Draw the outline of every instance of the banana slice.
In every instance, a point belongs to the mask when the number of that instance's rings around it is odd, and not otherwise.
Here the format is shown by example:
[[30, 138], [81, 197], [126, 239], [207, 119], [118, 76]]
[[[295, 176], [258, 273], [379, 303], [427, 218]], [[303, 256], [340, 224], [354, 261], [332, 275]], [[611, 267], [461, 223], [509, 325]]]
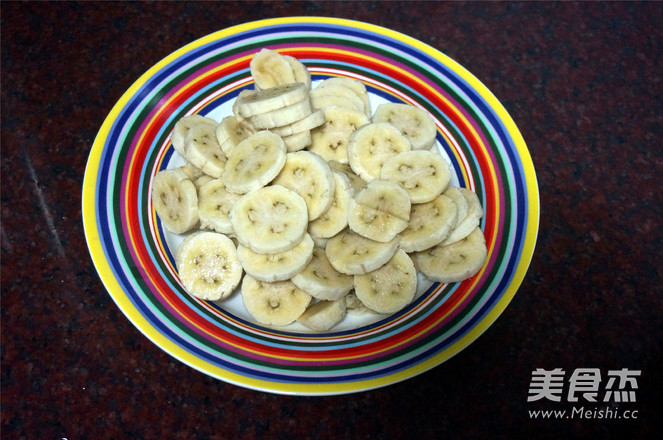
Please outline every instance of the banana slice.
[[314, 108], [323, 108], [327, 106], [332, 106], [336, 105], [360, 111], [366, 113], [364, 100], [353, 90], [345, 85], [331, 83], [323, 81], [310, 92], [310, 97]]
[[371, 115], [371, 110], [370, 99], [365, 85], [362, 81], [347, 77], [332, 77], [324, 80], [315, 87], [321, 89], [323, 88], [339, 86], [351, 90], [362, 100], [365, 114], [370, 117]]
[[292, 66], [284, 56], [274, 50], [263, 48], [253, 56], [250, 65], [250, 71], [257, 88], [262, 90], [285, 84], [294, 83], [296, 82]]
[[298, 59], [292, 56], [288, 55], [283, 55], [286, 60], [290, 65], [293, 71], [294, 76], [296, 82], [303, 83], [309, 90], [311, 87], [311, 75], [307, 67]]
[[401, 234], [400, 248], [407, 252], [412, 252], [425, 250], [438, 244], [445, 240], [456, 223], [457, 213], [457, 206], [450, 198], [444, 195], [437, 196], [437, 198], [430, 202], [419, 204], [413, 204], [410, 215], [410, 220], [406, 229]]
[[334, 195], [335, 185], [332, 172], [328, 164], [319, 156], [306, 150], [287, 153], [286, 161], [281, 171], [272, 183], [286, 187], [297, 193], [305, 200], [308, 211], [308, 220], [315, 220], [331, 206]]
[[388, 261], [394, 254], [398, 248], [401, 237], [397, 236], [389, 242], [384, 243], [372, 240], [362, 236], [348, 229], [347, 229], [328, 240], [325, 250], [326, 256], [333, 267], [339, 272], [350, 275], [363, 274], [370, 272], [380, 267]]
[[378, 313], [365, 306], [361, 300], [357, 297], [353, 290], [352, 292], [348, 293], [344, 298], [346, 302], [346, 313], [356, 315], [377, 315]]
[[248, 193], [235, 202], [230, 212], [231, 223], [239, 243], [257, 253], [272, 254], [285, 251], [294, 247], [303, 239], [307, 229], [308, 217], [306, 203], [303, 198], [295, 192], [280, 185], [270, 185]]
[[196, 166], [185, 160], [185, 164], [177, 168], [186, 174], [189, 179], [193, 182], [205, 174], [198, 168]]
[[280, 173], [286, 161], [287, 146], [281, 137], [269, 131], [260, 131], [241, 141], [231, 153], [228, 158], [222, 178], [224, 184], [229, 191], [240, 194], [244, 194], [258, 189], [268, 184]]
[[320, 110], [315, 110], [307, 116], [302, 119], [287, 125], [283, 126], [270, 128], [271, 131], [281, 136], [289, 136], [311, 130], [321, 125], [325, 122], [324, 113]]
[[333, 160], [343, 163], [348, 163], [348, 156], [347, 149], [350, 136], [360, 127], [364, 126], [370, 122], [369, 118], [364, 113], [340, 107], [328, 107], [323, 109], [323, 113], [325, 118], [325, 123], [318, 127], [312, 130], [312, 142], [309, 150], [321, 156], [327, 161]]
[[175, 125], [171, 134], [171, 142], [174, 148], [180, 155], [184, 156], [185, 143], [185, 139], [188, 133], [189, 129], [196, 125], [203, 124], [211, 125], [215, 127], [217, 124], [216, 120], [196, 114], [192, 115], [185, 116], [178, 120]]
[[292, 152], [299, 151], [305, 148], [311, 144], [312, 138], [310, 131], [303, 131], [305, 132], [296, 133], [292, 135], [282, 137], [285, 144], [288, 152]]
[[231, 295], [239, 284], [243, 273], [242, 268], [238, 260], [235, 246], [231, 239], [224, 235], [214, 232], [200, 231], [187, 236], [177, 249], [176, 262], [179, 277], [187, 292], [200, 299], [214, 301], [224, 299]]
[[285, 126], [300, 120], [308, 116], [313, 112], [310, 100], [305, 100], [300, 102], [272, 111], [255, 115], [248, 118], [248, 122], [256, 129], [270, 129], [276, 127]]
[[451, 173], [449, 165], [443, 157], [427, 150], [404, 151], [386, 160], [380, 170], [380, 178], [400, 184], [408, 193], [413, 204], [429, 202], [445, 191], [451, 180]]
[[[237, 96], [233, 102], [232, 107], [232, 115], [240, 120], [244, 120], [247, 116], [240, 113], [239, 108], [242, 103], [247, 100], [252, 99], [251, 97], [263, 91], [256, 89], [249, 89], [247, 88], [240, 91]], [[256, 109], [256, 113], [260, 113], [260, 109]]]
[[273, 282], [260, 281], [246, 274], [241, 285], [243, 304], [250, 315], [260, 323], [266, 325], [285, 326], [294, 322], [307, 308], [311, 301], [312, 297], [288, 280]]
[[211, 176], [204, 174], [201, 175], [201, 176], [194, 180], [193, 181], [194, 185], [199, 193], [200, 192], [200, 188], [207, 183], [216, 179]]
[[466, 218], [469, 207], [468, 199], [465, 197], [459, 187], [453, 186], [449, 186], [444, 193], [444, 195], [450, 198], [456, 204], [457, 208], [457, 219], [455, 224], [452, 229], [454, 229]]
[[366, 187], [367, 183], [352, 171], [351, 167], [346, 163], [341, 163], [337, 161], [332, 160], [327, 162], [333, 171], [339, 172], [345, 175], [349, 180], [356, 194]]
[[385, 122], [379, 123], [372, 123], [362, 126], [353, 133], [349, 140], [347, 149], [349, 164], [353, 171], [364, 180], [369, 182], [380, 177], [380, 169], [386, 160], [402, 152], [411, 151], [409, 140], [394, 126]]
[[417, 269], [431, 280], [443, 283], [461, 282], [474, 276], [480, 271], [487, 259], [487, 248], [482, 230], [478, 226], [466, 237], [459, 241], [449, 245], [440, 244], [422, 252], [416, 252], [411, 255]]
[[234, 148], [243, 140], [256, 133], [253, 127], [242, 119], [232, 115], [224, 117], [218, 125], [215, 132], [218, 141], [224, 154], [228, 157]]
[[459, 188], [460, 192], [468, 203], [468, 208], [467, 213], [465, 216], [455, 228], [451, 231], [449, 235], [442, 243], [443, 246], [447, 246], [461, 240], [466, 237], [475, 230], [475, 228], [479, 226], [481, 218], [483, 217], [484, 213], [482, 205], [477, 196], [474, 192], [466, 188]]
[[308, 229], [311, 235], [320, 238], [329, 238], [335, 235], [344, 229], [348, 223], [348, 216], [351, 202], [354, 196], [354, 190], [351, 185], [348, 177], [344, 174], [337, 172], [332, 172], [334, 183], [334, 194], [331, 205], [321, 216], [309, 223]]
[[321, 301], [311, 304], [302, 315], [297, 318], [297, 322], [314, 331], [319, 332], [325, 332], [331, 329], [342, 321], [346, 315], [346, 302], [342, 299], [334, 301]]
[[350, 229], [362, 236], [380, 242], [390, 242], [397, 234], [406, 229], [410, 220], [411, 203], [408, 194], [402, 187], [395, 183], [378, 179], [369, 182], [365, 189], [360, 192], [350, 204], [350, 212], [348, 218], [348, 225]]
[[365, 306], [379, 313], [394, 313], [401, 310], [414, 299], [417, 288], [417, 273], [412, 259], [402, 250], [398, 250], [385, 265], [369, 273], [354, 276], [354, 282], [355, 294]]
[[412, 105], [400, 103], [383, 103], [378, 106], [373, 115], [373, 122], [387, 122], [392, 124], [398, 128], [409, 140], [413, 150], [426, 150], [431, 148], [434, 144], [436, 139], [437, 131], [434, 121], [430, 115], [424, 110], [418, 107]]
[[198, 211], [198, 200], [196, 188], [184, 172], [178, 169], [172, 169], [159, 171], [155, 176], [152, 182], [152, 201], [156, 212], [164, 228], [176, 234], [182, 234], [192, 229], [197, 225], [199, 220]]
[[312, 235], [313, 236], [311, 236], [314, 242], [316, 247], [324, 250], [329, 239], [327, 238], [316, 237]]
[[244, 119], [257, 115], [281, 109], [297, 103], [309, 100], [309, 91], [305, 84], [294, 82], [262, 90], [243, 90], [238, 96], [233, 104], [233, 113], [238, 117]]
[[211, 180], [203, 184], [198, 191], [198, 211], [201, 229], [206, 229], [225, 234], [233, 233], [233, 230], [229, 215], [231, 208], [241, 195], [227, 191], [221, 179], [216, 179], [210, 178]]
[[216, 137], [216, 125], [200, 124], [190, 128], [185, 139], [184, 155], [187, 160], [200, 169], [206, 174], [216, 178], [221, 177], [225, 168], [226, 158]]
[[286, 251], [273, 254], [259, 254], [240, 244], [237, 249], [239, 260], [246, 273], [261, 281], [272, 282], [286, 280], [291, 278], [303, 270], [312, 258], [314, 247], [314, 242], [307, 233], [298, 245]]
[[364, 110], [363, 104], [359, 98], [340, 95], [326, 94], [319, 92], [315, 93], [317, 89], [314, 89], [311, 93], [311, 104], [314, 109], [323, 109], [327, 107], [340, 107], [365, 113]]
[[312, 259], [304, 269], [292, 277], [291, 281], [298, 287], [317, 299], [334, 301], [339, 299], [346, 295], [353, 287], [353, 280], [352, 276], [338, 272], [331, 264], [328, 259], [324, 249], [317, 247], [312, 251]]

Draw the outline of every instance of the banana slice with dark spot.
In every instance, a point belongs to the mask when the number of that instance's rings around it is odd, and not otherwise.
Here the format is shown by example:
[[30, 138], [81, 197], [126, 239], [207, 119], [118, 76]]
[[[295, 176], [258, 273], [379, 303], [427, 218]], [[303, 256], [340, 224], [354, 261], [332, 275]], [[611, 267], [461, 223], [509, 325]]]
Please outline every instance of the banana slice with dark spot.
[[241, 141], [249, 137], [255, 133], [255, 129], [243, 119], [231, 115], [223, 118], [216, 128], [215, 132], [218, 142], [227, 158], [230, 154]]
[[308, 265], [312, 258], [314, 247], [314, 243], [309, 234], [306, 234], [299, 244], [291, 249], [282, 252], [271, 254], [259, 254], [240, 244], [238, 247], [238, 257], [240, 262], [246, 273], [259, 280], [269, 282], [280, 281], [290, 279], [302, 271]]
[[281, 137], [269, 131], [260, 131], [241, 141], [228, 157], [222, 177], [223, 182], [228, 190], [241, 195], [258, 189], [267, 185], [280, 173], [286, 161], [287, 146]]
[[200, 186], [198, 190], [198, 211], [201, 229], [212, 230], [221, 233], [228, 234], [234, 232], [230, 220], [230, 211], [235, 202], [242, 196], [228, 191], [223, 183], [220, 179], [214, 179], [207, 176], [210, 180]]
[[348, 229], [347, 229], [328, 240], [325, 250], [328, 259], [332, 266], [339, 272], [350, 275], [360, 274], [364, 274], [374, 270], [380, 267], [388, 261], [394, 254], [398, 248], [400, 237], [398, 236], [386, 243], [375, 241], [362, 236]]
[[352, 288], [353, 284], [353, 280], [352, 276], [341, 273], [334, 268], [329, 261], [323, 249], [316, 247], [313, 251], [311, 260], [301, 272], [292, 277], [292, 281], [300, 288], [316, 298], [322, 300], [338, 300], [347, 294]]
[[263, 48], [253, 56], [250, 65], [250, 70], [257, 89], [267, 89], [282, 85], [296, 82], [295, 74], [291, 65], [285, 57], [285, 56], [272, 49]]
[[312, 236], [319, 238], [329, 238], [335, 235], [344, 229], [348, 223], [348, 216], [354, 195], [354, 190], [350, 183], [349, 179], [346, 175], [339, 172], [332, 172], [335, 185], [333, 200], [329, 208], [319, 217], [309, 223], [308, 229]]
[[427, 203], [417, 204], [412, 205], [408, 226], [400, 234], [401, 238], [400, 247], [407, 252], [423, 251], [440, 243], [445, 240], [456, 223], [457, 213], [457, 206], [450, 198], [444, 195], [440, 195], [435, 199]]
[[200, 299], [213, 301], [225, 299], [233, 293], [241, 280], [243, 271], [238, 259], [235, 246], [231, 239], [225, 235], [214, 232], [200, 231], [187, 236], [177, 249], [176, 262], [179, 277], [187, 292]]
[[484, 214], [483, 207], [476, 193], [466, 188], [459, 188], [459, 191], [462, 195], [467, 203], [467, 212], [463, 218], [459, 220], [457, 224], [452, 230], [449, 235], [441, 245], [445, 246], [452, 244], [461, 240], [466, 237], [476, 229], [480, 225], [480, 221]]
[[303, 239], [307, 231], [308, 217], [306, 203], [302, 197], [295, 192], [280, 185], [270, 185], [248, 193], [235, 202], [230, 212], [230, 218], [234, 233], [240, 243], [257, 253], [271, 254], [285, 251], [294, 247]]
[[381, 242], [389, 242], [408, 226], [410, 219], [411, 203], [408, 194], [402, 187], [395, 183], [378, 179], [370, 182], [350, 203], [350, 210], [348, 218], [348, 225], [351, 230], [369, 239]]
[[431, 280], [445, 283], [460, 282], [475, 276], [481, 269], [487, 260], [487, 249], [484, 235], [481, 229], [477, 227], [466, 237], [461, 240], [450, 245], [440, 244], [421, 252], [412, 253], [412, 258], [415, 263], [416, 268]]
[[397, 183], [407, 191], [413, 204], [430, 202], [447, 189], [451, 180], [451, 172], [450, 167], [446, 160], [441, 156], [428, 150], [415, 150], [400, 153], [386, 160], [380, 170], [380, 178]]
[[198, 200], [196, 188], [194, 184], [182, 170], [177, 169], [159, 171], [155, 176], [152, 183], [152, 200], [154, 208], [165, 229], [176, 234], [181, 234], [189, 231], [197, 226], [199, 221], [198, 208]]
[[206, 174], [216, 178], [221, 177], [225, 168], [226, 158], [216, 137], [216, 125], [199, 124], [188, 130], [184, 145], [184, 158], [200, 169]]
[[354, 172], [367, 182], [379, 178], [381, 169], [386, 160], [402, 152], [411, 151], [410, 141], [394, 126], [388, 123], [371, 123], [361, 127], [354, 132], [349, 140], [347, 149], [348, 155], [348, 163]]
[[415, 296], [417, 288], [417, 274], [414, 264], [408, 254], [399, 249], [388, 262], [379, 268], [366, 274], [355, 275], [354, 280], [355, 293], [365, 306], [379, 313], [394, 313], [401, 310], [411, 302]]
[[373, 122], [387, 122], [397, 127], [409, 140], [413, 150], [429, 150], [434, 144], [436, 139], [437, 131], [434, 121], [428, 112], [421, 108], [412, 105], [401, 103], [385, 103], [378, 106], [373, 115]]
[[318, 155], [309, 151], [304, 150], [288, 153], [285, 164], [280, 172], [272, 182], [272, 184], [281, 185], [299, 194], [306, 201], [309, 221], [316, 219], [329, 209], [333, 201], [335, 186], [332, 172], [328, 164]]
[[325, 121], [322, 125], [312, 130], [312, 142], [308, 149], [321, 156], [327, 161], [334, 160], [346, 164], [348, 163], [348, 143], [352, 134], [359, 128], [369, 123], [370, 121], [369, 117], [362, 112], [341, 107], [327, 107], [322, 110], [324, 115]]
[[184, 156], [185, 140], [189, 130], [196, 125], [205, 124], [212, 126], [216, 128], [217, 122], [210, 118], [195, 114], [191, 115], [185, 116], [178, 120], [175, 125], [171, 134], [171, 142], [174, 148], [180, 155]]
[[291, 324], [305, 312], [312, 299], [310, 295], [296, 286], [289, 280], [273, 282], [260, 281], [247, 274], [244, 278], [241, 286], [243, 303], [246, 309], [259, 323], [267, 325], [282, 326]]

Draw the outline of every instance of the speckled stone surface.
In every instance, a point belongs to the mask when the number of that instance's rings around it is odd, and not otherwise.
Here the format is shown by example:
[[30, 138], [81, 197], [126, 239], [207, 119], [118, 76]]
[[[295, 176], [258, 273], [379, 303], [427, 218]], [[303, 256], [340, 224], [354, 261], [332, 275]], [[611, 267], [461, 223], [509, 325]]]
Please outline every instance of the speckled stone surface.
[[[655, 420], [661, 416], [663, 228], [661, 224], [663, 160], [662, 2], [519, 3], [429, 2], [360, 3], [346, 2], [141, 3], [1, 2], [1, 159], [2, 163], [1, 382], [1, 435], [3, 439], [205, 439], [298, 438], [306, 439], [495, 438], [653, 438]], [[209, 378], [170, 357], [147, 339], [125, 318], [106, 292], [89, 257], [81, 222], [81, 187], [88, 154], [97, 131], [117, 99], [147, 69], [173, 51], [195, 39], [231, 25], [262, 18], [297, 15], [318, 15], [357, 19], [400, 31], [435, 47], [456, 60], [487, 85], [515, 120], [531, 152], [540, 185], [541, 221], [537, 246], [527, 277], [507, 310], [477, 341], [445, 363], [424, 374], [387, 388], [334, 397], [288, 397], [252, 391]], [[535, 368], [572, 370], [584, 368], [641, 370], [636, 401], [616, 407], [637, 412], [637, 419], [532, 419], [531, 409], [574, 409], [571, 402], [527, 402], [531, 373]], [[585, 410], [602, 406], [585, 403]]]

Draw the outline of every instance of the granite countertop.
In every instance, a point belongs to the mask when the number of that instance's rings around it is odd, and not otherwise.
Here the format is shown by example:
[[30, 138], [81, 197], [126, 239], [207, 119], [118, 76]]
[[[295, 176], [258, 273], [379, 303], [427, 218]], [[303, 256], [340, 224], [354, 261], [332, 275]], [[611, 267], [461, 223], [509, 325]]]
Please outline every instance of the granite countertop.
[[[663, 325], [661, 186], [663, 164], [662, 3], [600, 2], [575, 3], [527, 2], [222, 2], [1, 2], [2, 121], [1, 424], [2, 439], [76, 439], [413, 438], [652, 438], [660, 410]], [[471, 345], [441, 365], [415, 377], [387, 387], [340, 396], [296, 397], [254, 391], [213, 379], [177, 361], [146, 338], [126, 318], [107, 293], [91, 261], [82, 227], [81, 194], [84, 171], [94, 137], [113, 105], [137, 78], [162, 58], [195, 39], [233, 25], [263, 18], [300, 15], [350, 18], [394, 29], [435, 47], [463, 65], [487, 86], [510, 113], [526, 141], [537, 172], [541, 205], [540, 228], [535, 253], [521, 287], [503, 314]], [[611, 370], [640, 371], [631, 401], [613, 405], [586, 401], [527, 401], [534, 370], [539, 369], [581, 373], [585, 368], [598, 369], [606, 380]], [[530, 415], [538, 409], [573, 411], [580, 406], [593, 414], [545, 420]]]

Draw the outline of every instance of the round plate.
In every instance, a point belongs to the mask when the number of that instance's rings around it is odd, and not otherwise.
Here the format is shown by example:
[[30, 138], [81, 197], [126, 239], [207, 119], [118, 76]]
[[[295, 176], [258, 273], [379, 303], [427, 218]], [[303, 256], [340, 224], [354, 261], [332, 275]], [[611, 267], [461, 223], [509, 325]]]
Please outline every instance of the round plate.
[[[134, 83], [113, 108], [96, 137], [85, 172], [82, 206], [86, 238], [94, 264], [114, 301], [134, 325], [163, 350], [192, 367], [227, 382], [254, 389], [283, 394], [320, 395], [341, 394], [385, 386], [411, 377], [442, 363], [474, 341], [498, 317], [512, 299], [525, 274], [535, 246], [539, 217], [538, 189], [532, 161], [518, 129], [498, 100], [468, 71], [434, 48], [397, 32], [361, 22], [326, 18], [299, 17], [264, 20], [232, 27], [197, 40], [159, 62]], [[180, 238], [164, 232], [150, 201], [151, 182], [157, 171], [181, 164], [168, 139], [176, 120], [195, 112], [219, 120], [231, 112], [231, 104], [241, 90], [253, 87], [249, 66], [252, 55], [265, 46], [300, 59], [311, 71], [314, 82], [333, 76], [348, 76], [365, 82], [374, 106], [383, 101], [404, 102], [425, 108], [436, 120], [438, 150], [450, 161], [455, 177], [452, 183], [476, 191], [486, 211], [481, 224], [488, 247], [488, 261], [480, 273], [463, 283], [433, 284], [422, 281], [415, 301], [395, 315], [351, 315], [331, 333], [316, 334], [294, 325], [279, 330], [258, 325], [243, 308], [239, 294], [220, 304], [198, 300], [185, 293], [176, 275], [173, 252]]]

